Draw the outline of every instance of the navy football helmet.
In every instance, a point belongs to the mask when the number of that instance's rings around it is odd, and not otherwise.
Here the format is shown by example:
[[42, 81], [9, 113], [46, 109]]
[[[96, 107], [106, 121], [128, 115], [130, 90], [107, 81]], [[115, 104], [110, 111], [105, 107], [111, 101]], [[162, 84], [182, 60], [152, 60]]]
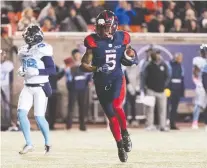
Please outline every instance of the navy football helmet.
[[207, 58], [207, 44], [203, 44], [200, 46], [200, 50], [201, 56]]
[[95, 30], [98, 35], [102, 38], [112, 38], [118, 27], [118, 20], [114, 13], [113, 12], [108, 10], [105, 10], [99, 14], [96, 19], [95, 26]]
[[26, 43], [31, 46], [41, 42], [43, 39], [43, 33], [41, 29], [38, 25], [31, 25], [29, 26], [25, 29], [25, 30], [22, 35]]

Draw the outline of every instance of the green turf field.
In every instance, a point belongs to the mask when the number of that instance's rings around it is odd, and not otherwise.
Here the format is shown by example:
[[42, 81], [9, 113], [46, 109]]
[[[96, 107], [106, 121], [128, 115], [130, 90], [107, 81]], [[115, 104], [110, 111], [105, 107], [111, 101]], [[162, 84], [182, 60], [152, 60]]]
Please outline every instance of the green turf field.
[[174, 131], [166, 133], [160, 132], [146, 132], [145, 130], [135, 129], [130, 129], [131, 136], [133, 143], [133, 148], [132, 152], [128, 154], [129, 158], [127, 163], [121, 163], [118, 158], [117, 154], [117, 150], [110, 131], [103, 128], [98, 129], [90, 129], [86, 132], [81, 132], [76, 129], [69, 131], [55, 131], [51, 132], [52, 142], [53, 147], [50, 155], [46, 156], [43, 155], [43, 138], [39, 131], [32, 131], [32, 136], [35, 147], [35, 151], [27, 155], [21, 156], [18, 153], [24, 142], [21, 132], [1, 132], [1, 167], [4, 168], [207, 168], [207, 133], [202, 129], [194, 131], [188, 129], [184, 129], [181, 131]]

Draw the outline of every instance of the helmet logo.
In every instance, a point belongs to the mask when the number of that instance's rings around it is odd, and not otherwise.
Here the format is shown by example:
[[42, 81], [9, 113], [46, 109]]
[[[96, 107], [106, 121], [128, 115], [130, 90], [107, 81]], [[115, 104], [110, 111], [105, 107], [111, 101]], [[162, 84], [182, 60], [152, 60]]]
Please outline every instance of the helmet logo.
[[103, 19], [98, 19], [98, 25], [104, 25], [105, 24], [105, 20]]

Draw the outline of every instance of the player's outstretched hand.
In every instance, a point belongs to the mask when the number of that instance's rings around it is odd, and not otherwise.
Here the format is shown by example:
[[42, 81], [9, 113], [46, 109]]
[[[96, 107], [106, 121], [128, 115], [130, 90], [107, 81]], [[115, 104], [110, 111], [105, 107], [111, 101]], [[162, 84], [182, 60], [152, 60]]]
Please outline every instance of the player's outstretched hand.
[[25, 75], [28, 77], [30, 77], [39, 75], [39, 70], [37, 68], [29, 67], [26, 69]]
[[103, 66], [98, 68], [97, 71], [98, 72], [102, 72], [107, 74], [110, 73], [109, 66], [108, 64], [104, 64]]
[[22, 65], [17, 71], [18, 76], [24, 77], [25, 73], [23, 70]]

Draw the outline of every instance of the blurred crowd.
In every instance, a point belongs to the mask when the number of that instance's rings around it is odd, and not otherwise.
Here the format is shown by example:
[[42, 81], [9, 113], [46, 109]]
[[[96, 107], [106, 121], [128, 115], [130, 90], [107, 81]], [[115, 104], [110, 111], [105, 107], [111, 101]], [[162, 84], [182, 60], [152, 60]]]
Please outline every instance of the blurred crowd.
[[95, 22], [95, 18], [99, 13], [105, 9], [113, 10], [117, 16], [119, 21], [120, 29], [135, 32], [158, 32], [162, 33], [167, 32], [175, 32], [173, 33], [185, 32], [198, 33], [207, 32], [207, 2], [203, 1], [156, 1], [152, 0], [142, 1], [84, 1], [80, 0], [68, 1], [1, 1], [1, 24], [11, 24], [14, 33], [15, 30], [21, 31], [31, 23], [38, 24], [41, 26], [44, 32], [51, 32], [55, 31], [68, 32], [85, 32], [90, 30], [93, 31], [91, 27]]

